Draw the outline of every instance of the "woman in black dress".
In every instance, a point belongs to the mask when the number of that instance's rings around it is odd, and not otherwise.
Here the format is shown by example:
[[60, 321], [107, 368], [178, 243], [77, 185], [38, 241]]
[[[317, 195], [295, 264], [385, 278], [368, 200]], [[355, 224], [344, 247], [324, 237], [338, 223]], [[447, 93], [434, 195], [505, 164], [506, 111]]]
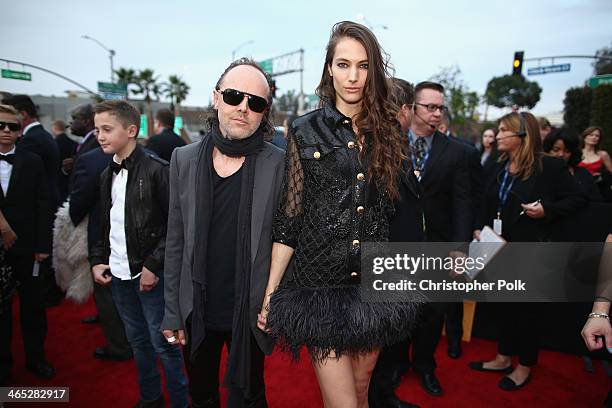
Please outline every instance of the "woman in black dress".
[[[389, 235], [389, 217], [393, 211], [393, 201], [399, 198], [398, 184], [406, 151], [395, 116], [396, 109], [390, 104], [387, 62], [373, 33], [363, 25], [343, 21], [334, 26], [327, 48], [326, 58], [318, 91], [323, 107], [295, 120], [289, 131], [284, 186], [274, 227], [270, 277], [257, 326], [272, 334], [296, 359], [303, 345], [309, 350], [326, 407], [359, 407], [367, 405], [368, 385], [380, 348], [405, 338], [416, 313], [416, 303], [366, 302], [360, 295], [360, 256], [362, 242], [386, 242]], [[281, 283], [282, 277], [291, 261], [292, 276]]]

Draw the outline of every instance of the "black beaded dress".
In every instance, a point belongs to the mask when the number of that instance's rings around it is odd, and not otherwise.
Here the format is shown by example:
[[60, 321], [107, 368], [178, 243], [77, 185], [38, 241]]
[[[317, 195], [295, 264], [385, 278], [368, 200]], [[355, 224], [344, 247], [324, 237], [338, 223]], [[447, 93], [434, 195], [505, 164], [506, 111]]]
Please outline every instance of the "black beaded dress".
[[301, 347], [306, 345], [314, 358], [320, 361], [328, 357], [332, 352], [338, 357], [344, 354], [353, 355], [393, 344], [407, 337], [419, 307], [418, 302], [395, 303], [389, 302], [365, 302], [360, 294], [361, 246], [363, 242], [387, 242], [389, 234], [389, 219], [393, 212], [393, 206], [386, 193], [368, 180], [367, 167], [367, 147], [364, 161], [360, 161], [360, 152], [350, 119], [341, 114], [332, 104], [295, 119], [289, 132], [284, 183], [273, 228], [273, 240], [294, 248], [291, 278], [284, 281], [271, 296], [267, 325], [280, 347], [297, 358]]

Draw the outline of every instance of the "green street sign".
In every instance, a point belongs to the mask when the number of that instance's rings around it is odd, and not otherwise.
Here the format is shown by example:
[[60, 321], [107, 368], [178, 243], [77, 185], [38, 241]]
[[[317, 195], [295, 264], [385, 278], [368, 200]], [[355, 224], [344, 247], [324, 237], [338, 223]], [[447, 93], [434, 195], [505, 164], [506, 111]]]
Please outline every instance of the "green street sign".
[[181, 130], [183, 127], [183, 119], [181, 116], [177, 116], [175, 119], [175, 123], [173, 131], [177, 134], [179, 135], [181, 134]]
[[139, 131], [138, 138], [146, 138], [147, 136], [147, 115], [145, 114], [141, 114], [140, 117], [140, 127]]
[[22, 71], [16, 71], [8, 69], [3, 69], [2, 68], [1, 73], [2, 78], [14, 79], [19, 80], [31, 81], [32, 76], [31, 73]]
[[274, 73], [273, 72], [273, 61], [272, 59], [268, 59], [266, 60], [260, 61], [259, 64], [264, 71], [270, 74]]
[[127, 85], [123, 83], [114, 83], [102, 82], [98, 82], [98, 92], [100, 93], [117, 94], [123, 94], [127, 95]]
[[612, 85], [612, 74], [605, 74], [607, 75], [603, 75], [595, 76], [589, 79], [588, 83], [589, 87], [594, 88], [595, 88], [602, 85]]

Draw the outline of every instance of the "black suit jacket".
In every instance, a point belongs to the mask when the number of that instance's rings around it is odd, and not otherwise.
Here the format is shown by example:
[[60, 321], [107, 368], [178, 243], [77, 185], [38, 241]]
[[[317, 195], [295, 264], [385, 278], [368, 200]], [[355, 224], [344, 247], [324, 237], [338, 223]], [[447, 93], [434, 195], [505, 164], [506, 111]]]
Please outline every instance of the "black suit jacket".
[[41, 159], [43, 163], [47, 180], [48, 179], [52, 208], [54, 209], [59, 205], [60, 201], [58, 180], [60, 175], [61, 168], [59, 148], [51, 134], [46, 131], [41, 125], [36, 125], [28, 130], [28, 132], [19, 138], [18, 145], [21, 149], [29, 151], [38, 155]]
[[161, 158], [169, 162], [170, 162], [172, 154], [175, 148], [183, 146], [186, 144], [183, 140], [170, 129], [164, 129], [161, 133], [154, 136], [149, 139], [146, 145], [146, 148], [154, 152]]
[[[56, 136], [55, 140], [58, 146], [60, 155], [60, 163], [67, 158], [71, 158], [75, 155], [78, 144], [67, 136], [65, 133], [63, 133], [57, 136]], [[67, 197], [69, 192], [70, 178], [70, 174], [66, 174], [62, 171], [59, 176], [58, 187], [59, 188], [60, 202], [64, 202]]]
[[0, 188], [0, 209], [18, 238], [9, 252], [18, 255], [24, 255], [36, 253], [50, 253], [52, 238], [52, 221], [54, 207], [51, 206], [47, 173], [40, 157], [18, 146], [16, 151], [8, 188], [6, 195]]
[[400, 198], [394, 204], [395, 211], [390, 221], [390, 226], [389, 242], [419, 242], [425, 239], [423, 227], [423, 213], [422, 190], [412, 170], [406, 164], [405, 172], [402, 176], [399, 186]]
[[427, 241], [436, 242], [467, 242], [471, 240], [474, 217], [473, 208], [473, 195], [471, 183], [469, 153], [467, 147], [436, 130], [433, 137], [432, 144], [420, 183], [423, 191], [423, 202], [426, 225], [425, 233]]
[[112, 155], [106, 155], [99, 147], [79, 156], [75, 164], [73, 172], [73, 186], [70, 195], [70, 202], [69, 213], [72, 221], [75, 226], [79, 224], [89, 214], [88, 227], [88, 248], [90, 252], [93, 247], [102, 237], [100, 210], [100, 176], [103, 171], [109, 164], [112, 159]]
[[91, 135], [85, 142], [80, 144], [80, 147], [77, 148], [77, 150], [75, 158], [88, 152], [92, 150], [96, 149], [100, 147], [96, 137], [95, 135]]
[[[502, 226], [502, 235], [507, 241], [522, 242], [560, 240], [552, 235], [553, 226], [559, 225], [559, 221], [574, 213], [587, 204], [588, 200], [586, 193], [579, 187], [574, 178], [570, 174], [564, 161], [555, 157], [542, 156], [542, 166], [526, 180], [516, 179], [508, 196], [507, 202], [501, 212]], [[492, 225], [498, 209], [499, 200], [498, 196], [500, 187], [503, 180], [505, 163], [495, 163], [485, 181], [484, 201], [481, 210], [480, 226]], [[525, 204], [534, 202], [540, 199], [545, 212], [545, 218], [535, 219], [520, 214], [522, 210], [521, 203]]]

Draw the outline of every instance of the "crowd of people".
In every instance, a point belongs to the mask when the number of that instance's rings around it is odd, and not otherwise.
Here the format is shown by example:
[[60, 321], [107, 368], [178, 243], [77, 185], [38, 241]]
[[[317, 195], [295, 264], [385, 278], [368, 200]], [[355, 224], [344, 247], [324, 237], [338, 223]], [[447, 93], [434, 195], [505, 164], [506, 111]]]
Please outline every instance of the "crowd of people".
[[[174, 131], [174, 114], [164, 108], [155, 113], [155, 136], [139, 144], [140, 112], [126, 100], [80, 105], [71, 112], [70, 133], [81, 138], [78, 143], [65, 134], [66, 124], [59, 119], [52, 124], [53, 137], [39, 124], [35, 104], [25, 95], [7, 95], [0, 106], [0, 229], [3, 244], [0, 248], [0, 332], [0, 385], [8, 384], [11, 369], [12, 293], [18, 292], [27, 370], [44, 379], [56, 375], [43, 349], [48, 326], [42, 299], [53, 273], [50, 260], [69, 249], [52, 240], [54, 213], [64, 204], [73, 227], [87, 223], [82, 237], [98, 315], [107, 342], [92, 352], [102, 360], [135, 360], [141, 397], [136, 407], [164, 406], [161, 366], [172, 407], [220, 407], [219, 368], [223, 346], [228, 348], [227, 368], [221, 385], [228, 388], [228, 407], [266, 407], [264, 360], [277, 347], [297, 360], [304, 346], [309, 351], [325, 407], [412, 407], [410, 402], [399, 400], [394, 390], [410, 367], [420, 377], [422, 387], [432, 396], [444, 395], [434, 356], [445, 324], [450, 358], [462, 356], [463, 303], [430, 302], [418, 293], [401, 302], [369, 302], [361, 296], [361, 245], [366, 242], [471, 242], [487, 225], [508, 242], [536, 242], [556, 240], [550, 227], [586, 210], [589, 203], [611, 201], [610, 180], [612, 161], [601, 145], [603, 129], [589, 126], [578, 139], [525, 111], [507, 113], [498, 120], [498, 128], [484, 130], [478, 147], [453, 134], [442, 85], [428, 81], [415, 84], [393, 77], [389, 61], [372, 32], [361, 24], [342, 22], [333, 26], [317, 91], [322, 108], [287, 121], [285, 138], [273, 138], [271, 78], [256, 62], [245, 58], [232, 62], [218, 78], [203, 140], [187, 145]], [[497, 314], [500, 327], [498, 353], [489, 361], [470, 362], [470, 369], [501, 373], [500, 389], [516, 391], [529, 384], [538, 356], [537, 303], [499, 304]], [[602, 290], [582, 332], [589, 349], [612, 346], [609, 291]]]

